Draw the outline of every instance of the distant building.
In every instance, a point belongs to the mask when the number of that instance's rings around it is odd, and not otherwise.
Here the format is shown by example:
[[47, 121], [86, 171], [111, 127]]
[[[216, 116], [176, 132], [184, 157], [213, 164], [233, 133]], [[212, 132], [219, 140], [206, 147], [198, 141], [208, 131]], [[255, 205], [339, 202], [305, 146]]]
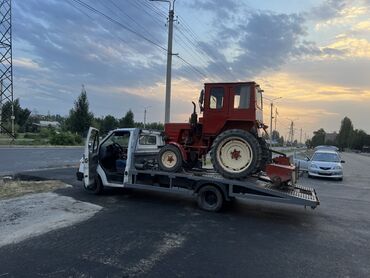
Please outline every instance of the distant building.
[[338, 135], [337, 132], [332, 132], [334, 133], [326, 133], [325, 136], [325, 142], [329, 141], [331, 142], [335, 142], [336, 139]]
[[50, 127], [58, 129], [60, 128], [60, 123], [56, 121], [41, 121], [38, 123], [33, 123], [33, 125], [37, 126], [39, 128], [46, 128]]

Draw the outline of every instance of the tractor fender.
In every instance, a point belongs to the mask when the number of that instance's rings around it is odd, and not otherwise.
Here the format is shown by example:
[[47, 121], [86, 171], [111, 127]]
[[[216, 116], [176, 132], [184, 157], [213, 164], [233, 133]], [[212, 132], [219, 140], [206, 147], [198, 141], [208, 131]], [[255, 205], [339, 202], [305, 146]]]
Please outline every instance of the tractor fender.
[[168, 144], [176, 146], [180, 151], [180, 152], [182, 156], [183, 161], [185, 161], [185, 163], [188, 159], [188, 155], [184, 148], [183, 147], [183, 146], [176, 142], [172, 141], [168, 143]]
[[221, 183], [216, 182], [204, 181], [201, 181], [197, 182], [194, 189], [194, 193], [198, 193], [201, 188], [208, 185], [216, 187], [221, 190], [222, 193], [224, 198], [226, 201], [230, 201], [230, 199], [226, 185]]

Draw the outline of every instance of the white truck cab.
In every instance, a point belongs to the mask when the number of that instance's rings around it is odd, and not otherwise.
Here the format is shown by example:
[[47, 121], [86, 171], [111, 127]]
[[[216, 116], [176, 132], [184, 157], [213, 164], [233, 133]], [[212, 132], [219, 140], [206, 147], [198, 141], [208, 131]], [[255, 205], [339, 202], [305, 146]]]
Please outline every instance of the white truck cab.
[[124, 187], [124, 183], [130, 183], [131, 175], [128, 174], [133, 165], [135, 169], [147, 169], [152, 168], [156, 157], [160, 149], [164, 144], [161, 132], [135, 128], [121, 128], [113, 130], [104, 138], [100, 142], [99, 137], [99, 131], [90, 126], [85, 145], [83, 157], [80, 161], [80, 166], [76, 177], [83, 182], [85, 189], [94, 193], [99, 193], [104, 186], [115, 187]]

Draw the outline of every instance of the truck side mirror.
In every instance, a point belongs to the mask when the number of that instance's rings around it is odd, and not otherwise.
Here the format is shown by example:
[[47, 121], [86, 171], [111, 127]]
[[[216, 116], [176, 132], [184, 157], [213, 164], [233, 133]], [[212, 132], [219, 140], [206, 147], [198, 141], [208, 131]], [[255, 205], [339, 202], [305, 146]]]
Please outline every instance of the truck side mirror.
[[343, 160], [341, 160], [340, 163], [345, 163], [345, 161]]

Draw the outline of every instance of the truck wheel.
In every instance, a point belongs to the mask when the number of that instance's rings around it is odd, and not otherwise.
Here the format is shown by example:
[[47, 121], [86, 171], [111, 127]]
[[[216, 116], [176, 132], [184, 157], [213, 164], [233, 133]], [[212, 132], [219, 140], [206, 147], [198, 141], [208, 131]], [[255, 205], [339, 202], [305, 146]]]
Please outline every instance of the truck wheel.
[[84, 182], [83, 184], [85, 191], [89, 193], [90, 194], [99, 195], [103, 192], [104, 188], [104, 187], [101, 180], [99, 176], [97, 176], [95, 177], [95, 181], [92, 185], [86, 186], [86, 185]]
[[158, 164], [160, 169], [164, 171], [171, 172], [175, 172], [179, 171], [182, 167], [182, 157], [180, 151], [176, 146], [170, 144], [162, 147], [158, 154]]
[[217, 187], [210, 185], [208, 185], [203, 187], [199, 190], [198, 195], [197, 202], [199, 207], [204, 210], [212, 212], [216, 212], [220, 210], [222, 208], [224, 200], [221, 192]]
[[215, 139], [211, 148], [211, 161], [216, 171], [226, 178], [241, 179], [255, 173], [260, 165], [261, 157], [261, 147], [255, 136], [248, 132], [236, 129], [228, 130], [222, 133]]

